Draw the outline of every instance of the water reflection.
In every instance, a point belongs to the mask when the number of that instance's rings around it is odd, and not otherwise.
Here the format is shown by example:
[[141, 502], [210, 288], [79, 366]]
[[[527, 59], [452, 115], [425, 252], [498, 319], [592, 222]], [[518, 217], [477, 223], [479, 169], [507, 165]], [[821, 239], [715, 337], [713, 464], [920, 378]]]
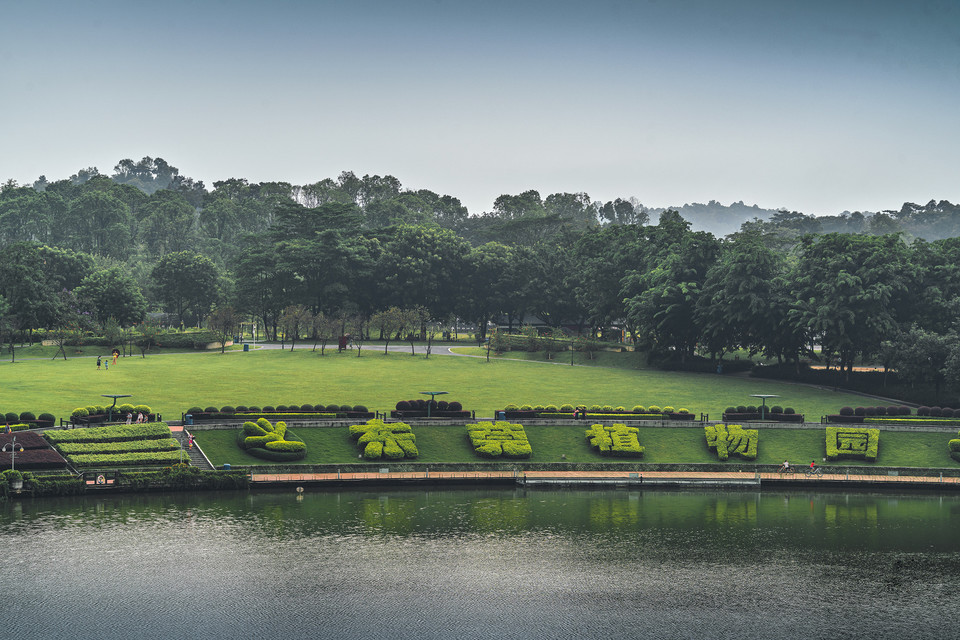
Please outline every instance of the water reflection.
[[308, 491], [299, 498], [294, 492], [131, 496], [11, 502], [0, 505], [0, 544], [11, 553], [0, 576], [8, 616], [19, 621], [17, 638], [81, 637], [128, 638], [133, 623], [142, 637], [229, 635], [263, 638], [606, 638], [612, 635], [683, 638], [720, 637], [758, 638], [790, 633], [811, 637], [952, 637], [960, 619], [953, 597], [960, 587], [960, 544], [956, 535], [960, 506], [957, 496], [602, 490], [467, 489], [452, 491]]

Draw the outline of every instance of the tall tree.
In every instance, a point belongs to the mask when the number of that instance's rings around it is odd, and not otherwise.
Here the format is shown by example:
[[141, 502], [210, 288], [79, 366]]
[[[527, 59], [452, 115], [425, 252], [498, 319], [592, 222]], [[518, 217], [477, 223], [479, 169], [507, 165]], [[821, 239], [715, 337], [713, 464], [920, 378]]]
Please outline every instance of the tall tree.
[[181, 323], [187, 319], [198, 322], [202, 319], [217, 300], [219, 275], [216, 267], [207, 257], [187, 251], [169, 253], [160, 259], [152, 271], [152, 275], [159, 297], [172, 312], [176, 313]]

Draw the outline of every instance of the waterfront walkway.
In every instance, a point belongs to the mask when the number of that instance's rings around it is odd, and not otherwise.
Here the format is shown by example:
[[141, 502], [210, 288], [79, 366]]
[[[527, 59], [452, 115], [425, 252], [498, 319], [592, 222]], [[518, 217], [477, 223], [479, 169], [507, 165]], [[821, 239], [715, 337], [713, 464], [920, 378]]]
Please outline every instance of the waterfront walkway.
[[251, 479], [253, 486], [278, 486], [308, 484], [353, 484], [494, 483], [533, 486], [645, 485], [654, 486], [806, 486], [817, 484], [828, 486], [870, 485], [892, 487], [924, 487], [933, 489], [942, 487], [960, 491], [960, 477], [888, 475], [858, 475], [825, 471], [822, 476], [808, 475], [801, 470], [790, 474], [770, 473], [654, 471], [648, 472], [600, 471], [579, 472], [575, 471], [480, 471], [458, 472], [425, 471], [419, 472], [351, 472], [286, 474], [252, 473]]

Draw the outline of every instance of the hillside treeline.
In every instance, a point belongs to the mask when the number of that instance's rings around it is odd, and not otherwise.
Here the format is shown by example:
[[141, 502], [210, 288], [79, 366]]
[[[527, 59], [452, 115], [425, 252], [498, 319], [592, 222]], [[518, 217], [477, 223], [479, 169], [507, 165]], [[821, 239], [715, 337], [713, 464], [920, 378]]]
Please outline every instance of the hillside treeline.
[[[358, 326], [388, 308], [418, 310], [420, 319], [447, 323], [454, 317], [477, 325], [482, 340], [490, 322], [517, 328], [530, 317], [559, 332], [590, 336], [623, 330], [626, 339], [660, 359], [682, 361], [697, 355], [715, 358], [739, 348], [789, 363], [814, 356], [849, 372], [859, 357], [879, 361], [923, 383], [960, 380], [960, 356], [954, 320], [960, 307], [960, 238], [924, 242], [876, 221], [840, 232], [817, 233], [804, 215], [782, 212], [768, 221], [754, 220], [724, 238], [696, 230], [675, 211], [666, 211], [651, 225], [646, 208], [630, 198], [596, 203], [583, 193], [556, 193], [543, 198], [535, 191], [498, 197], [492, 211], [472, 217], [455, 197], [426, 190], [405, 190], [394, 176], [356, 176], [350, 172], [309, 185], [222, 180], [208, 190], [161, 159], [121, 160], [110, 177], [90, 168], [64, 180], [20, 186], [8, 182], [0, 192], [0, 328], [7, 337], [58, 327], [83, 331], [142, 323], [150, 312], [164, 312], [169, 323], [195, 325], [210, 318], [253, 319], [273, 338], [282, 326], [307, 336], [320, 325], [306, 318], [349, 318]], [[905, 205], [900, 220], [917, 219], [917, 207]]]

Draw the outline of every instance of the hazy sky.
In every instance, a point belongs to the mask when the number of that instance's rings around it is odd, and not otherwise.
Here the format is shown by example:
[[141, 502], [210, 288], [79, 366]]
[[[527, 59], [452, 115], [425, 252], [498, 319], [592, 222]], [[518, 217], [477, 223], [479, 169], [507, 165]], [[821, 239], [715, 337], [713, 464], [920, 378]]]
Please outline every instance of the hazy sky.
[[822, 214], [896, 208], [905, 201], [960, 200], [960, 1], [770, 0], [501, 1], [495, 0], [204, 1], [0, 0], [0, 180], [63, 179], [90, 165], [109, 175], [120, 158], [161, 157], [207, 186], [229, 177], [308, 184], [348, 169], [360, 174], [392, 174], [410, 189], [426, 188], [459, 197], [473, 214], [488, 210], [501, 193], [585, 191], [596, 201], [633, 196], [651, 207], [715, 200]]

